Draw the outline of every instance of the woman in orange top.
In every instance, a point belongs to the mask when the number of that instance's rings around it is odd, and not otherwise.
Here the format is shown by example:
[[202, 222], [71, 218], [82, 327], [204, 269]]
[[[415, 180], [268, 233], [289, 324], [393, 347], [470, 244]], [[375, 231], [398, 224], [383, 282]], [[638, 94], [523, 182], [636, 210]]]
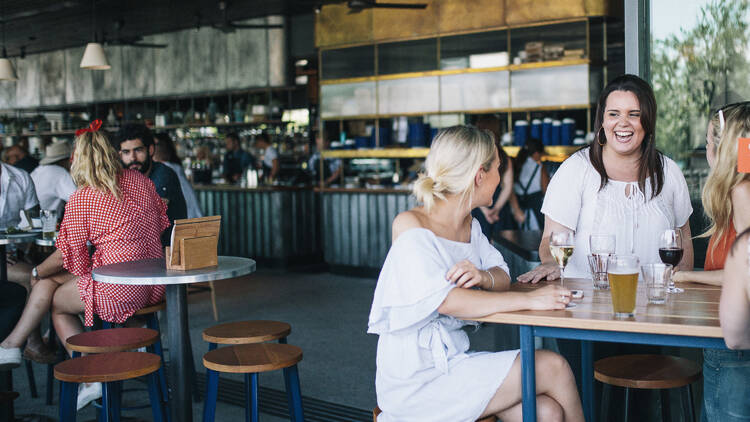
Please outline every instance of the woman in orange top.
[[[726, 328], [726, 316], [732, 314], [745, 315], [747, 309], [736, 302], [727, 302], [727, 295], [735, 291], [733, 279], [737, 277], [737, 266], [732, 264], [738, 259], [727, 260], [727, 256], [748, 256], [737, 251], [729, 255], [738, 233], [743, 233], [750, 225], [750, 174], [739, 173], [737, 168], [738, 154], [738, 139], [750, 137], [750, 101], [721, 107], [712, 117], [707, 132], [707, 157], [711, 170], [702, 194], [704, 209], [712, 224], [703, 236], [711, 236], [703, 271], [682, 271], [675, 273], [675, 281], [693, 281], [722, 286], [721, 320], [722, 328]], [[746, 350], [729, 350], [703, 349], [704, 396], [702, 409], [703, 421], [750, 421], [750, 401], [746, 399], [750, 394], [750, 353]], [[745, 346], [728, 338], [727, 343], [730, 347]], [[725, 261], [729, 262], [726, 275], [724, 271]]]
[[737, 168], [738, 138], [750, 137], [750, 101], [723, 106], [713, 115], [708, 125], [706, 153], [708, 162], [711, 169], [702, 194], [704, 211], [712, 223], [708, 230], [700, 237], [711, 236], [708, 247], [703, 271], [679, 271], [674, 274], [674, 281], [690, 281], [716, 285], [722, 285], [724, 263], [737, 234], [750, 226], [750, 174], [738, 173]]

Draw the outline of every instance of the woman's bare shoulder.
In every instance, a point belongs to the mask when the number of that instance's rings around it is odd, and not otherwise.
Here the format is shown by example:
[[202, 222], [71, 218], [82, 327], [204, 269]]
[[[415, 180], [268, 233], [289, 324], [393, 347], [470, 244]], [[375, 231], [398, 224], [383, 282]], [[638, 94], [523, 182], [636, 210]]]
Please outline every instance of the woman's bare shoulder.
[[409, 229], [418, 228], [426, 228], [426, 217], [423, 210], [420, 208], [416, 208], [399, 213], [392, 222], [392, 241], [395, 241], [398, 236]]

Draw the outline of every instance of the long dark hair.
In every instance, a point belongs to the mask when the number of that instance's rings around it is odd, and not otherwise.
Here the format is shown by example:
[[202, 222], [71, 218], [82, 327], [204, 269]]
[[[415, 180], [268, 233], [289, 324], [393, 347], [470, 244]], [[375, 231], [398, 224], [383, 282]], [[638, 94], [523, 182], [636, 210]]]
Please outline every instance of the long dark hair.
[[656, 150], [654, 137], [656, 124], [657, 106], [653, 91], [649, 84], [637, 76], [626, 74], [613, 79], [604, 89], [598, 99], [596, 116], [594, 125], [596, 136], [590, 147], [589, 152], [591, 163], [600, 175], [601, 179], [600, 190], [608, 183], [608, 176], [605, 169], [602, 156], [603, 146], [607, 142], [603, 128], [604, 115], [608, 96], [614, 91], [625, 91], [632, 92], [638, 99], [641, 111], [640, 121], [645, 133], [641, 146], [641, 154], [638, 172], [638, 186], [644, 193], [646, 179], [650, 177], [650, 183], [652, 190], [651, 198], [660, 194], [664, 184], [664, 170], [663, 155]]
[[533, 154], [538, 152], [543, 155], [545, 151], [542, 141], [537, 138], [529, 138], [524, 145], [519, 151], [514, 160], [514, 172], [517, 181], [522, 168], [528, 157], [532, 156]]
[[496, 147], [497, 147], [500, 163], [499, 172], [501, 176], [504, 174], [508, 161], [508, 156], [501, 145], [501, 124], [499, 118], [494, 115], [483, 115], [478, 118], [475, 124], [477, 128], [490, 131], [493, 135]]
[[176, 149], [174, 142], [171, 137], [167, 133], [161, 132], [154, 135], [155, 138], [158, 139], [157, 148], [164, 156], [164, 160], [172, 163], [181, 164], [181, 160], [177, 154]]

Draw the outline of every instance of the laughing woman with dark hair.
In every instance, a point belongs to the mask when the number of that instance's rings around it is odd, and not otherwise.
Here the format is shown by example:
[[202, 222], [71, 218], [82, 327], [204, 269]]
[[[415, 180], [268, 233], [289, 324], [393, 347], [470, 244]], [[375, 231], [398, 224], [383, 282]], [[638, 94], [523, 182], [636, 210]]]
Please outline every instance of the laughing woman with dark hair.
[[[660, 234], [669, 229], [680, 229], [685, 240], [690, 238], [689, 217], [692, 211], [687, 184], [676, 163], [656, 150], [654, 138], [656, 123], [656, 104], [652, 89], [644, 80], [632, 75], [624, 75], [614, 79], [605, 87], [598, 101], [595, 125], [597, 136], [590, 146], [575, 153], [563, 163], [550, 181], [541, 211], [545, 216], [543, 237], [538, 250], [542, 264], [530, 272], [517, 277], [520, 282], [537, 282], [543, 279], [553, 280], [560, 277], [559, 268], [551, 256], [549, 247], [550, 235], [553, 231], [575, 230], [575, 250], [565, 270], [565, 277], [589, 277], [589, 272], [586, 257], [589, 253], [589, 236], [593, 234], [614, 234], [616, 238], [616, 252], [620, 254], [635, 254], [643, 262], [661, 262], [658, 254]], [[677, 268], [686, 270], [693, 268], [693, 251], [691, 242], [684, 242], [684, 255]]]

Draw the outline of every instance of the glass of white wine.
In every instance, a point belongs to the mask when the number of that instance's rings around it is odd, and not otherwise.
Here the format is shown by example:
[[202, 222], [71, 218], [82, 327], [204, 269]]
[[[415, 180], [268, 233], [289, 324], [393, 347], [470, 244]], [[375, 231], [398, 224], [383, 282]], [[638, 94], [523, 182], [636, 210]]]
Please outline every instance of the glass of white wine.
[[[561, 231], [552, 232], [550, 236], [550, 250], [551, 254], [557, 263], [560, 269], [560, 275], [561, 285], [564, 285], [564, 270], [568, 262], [574, 251], [575, 245], [575, 237], [574, 232], [567, 230]], [[565, 308], [571, 308], [577, 306], [571, 301]]]

